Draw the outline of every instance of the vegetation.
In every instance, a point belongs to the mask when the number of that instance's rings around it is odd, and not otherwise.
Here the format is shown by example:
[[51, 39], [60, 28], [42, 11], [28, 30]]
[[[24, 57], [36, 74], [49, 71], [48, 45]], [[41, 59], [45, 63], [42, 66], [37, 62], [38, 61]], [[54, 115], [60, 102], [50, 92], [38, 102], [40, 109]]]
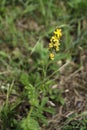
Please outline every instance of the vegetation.
[[[87, 114], [86, 110], [87, 99], [86, 101], [87, 96], [85, 92], [87, 92], [87, 82], [86, 80], [87, 64], [86, 60], [87, 54], [87, 4], [86, 0], [54, 0], [49, 1], [45, 0], [3, 0], [0, 3], [0, 130], [52, 130], [56, 129], [69, 130], [87, 130]], [[81, 81], [77, 80], [79, 85], [75, 84], [72, 87], [73, 75], [74, 71], [74, 78], [78, 72], [80, 76]], [[73, 104], [80, 105], [81, 109], [71, 105], [73, 109], [69, 109], [68, 104], [69, 99], [72, 105]], [[69, 77], [71, 77], [70, 84], [61, 79], [64, 79]], [[75, 101], [74, 103], [70, 100], [74, 94]], [[56, 122], [54, 124], [54, 118], [57, 114]], [[56, 29], [60, 29], [60, 35], [57, 31]], [[63, 115], [68, 112], [69, 116]], [[60, 124], [60, 126], [57, 122], [61, 120]], [[54, 51], [57, 51], [55, 55], [54, 57]], [[81, 107], [81, 103], [83, 103], [83, 107]], [[63, 112], [61, 115], [61, 111], [61, 107]], [[50, 126], [51, 119], [53, 119]], [[53, 37], [58, 36], [56, 39]], [[77, 96], [79, 100], [77, 102]], [[82, 100], [80, 102], [80, 96]], [[62, 117], [64, 117], [62, 121], [61, 119]], [[69, 98], [67, 96], [70, 94]]]

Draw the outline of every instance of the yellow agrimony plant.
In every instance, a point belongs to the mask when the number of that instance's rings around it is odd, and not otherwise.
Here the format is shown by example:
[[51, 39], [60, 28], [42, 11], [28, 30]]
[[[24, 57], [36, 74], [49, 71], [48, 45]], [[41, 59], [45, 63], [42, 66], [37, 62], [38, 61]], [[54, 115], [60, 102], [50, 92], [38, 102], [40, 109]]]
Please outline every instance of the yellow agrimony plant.
[[48, 47], [50, 52], [49, 57], [51, 60], [54, 60], [55, 53], [54, 54], [54, 50], [56, 52], [59, 51], [60, 41], [61, 36], [62, 38], [62, 30], [58, 28], [54, 31], [52, 38], [51, 36], [50, 41], [50, 42], [48, 46], [50, 47]]

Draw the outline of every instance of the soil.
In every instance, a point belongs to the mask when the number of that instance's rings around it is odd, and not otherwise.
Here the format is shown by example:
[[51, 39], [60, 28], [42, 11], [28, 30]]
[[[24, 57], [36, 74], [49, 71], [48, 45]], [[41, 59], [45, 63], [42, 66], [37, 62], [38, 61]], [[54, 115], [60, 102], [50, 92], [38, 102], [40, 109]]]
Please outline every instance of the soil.
[[[59, 80], [58, 85], [57, 87], [60, 88], [60, 87], [64, 90], [63, 95], [63, 96], [65, 100], [65, 104], [63, 106], [59, 106], [55, 109], [57, 109], [57, 114], [50, 119], [49, 120], [49, 126], [42, 130], [61, 130], [61, 128], [65, 125], [66, 121], [68, 118], [68, 117], [79, 114], [83, 113], [87, 111], [87, 50], [85, 50], [80, 54], [78, 55], [80, 56], [76, 58], [79, 58], [81, 63], [81, 68], [80, 66], [77, 70], [78, 63], [73, 62], [68, 66], [68, 70], [66, 67], [61, 71], [61, 75], [59, 79], [57, 80]], [[81, 115], [78, 119], [78, 116], [75, 116], [74, 120], [80, 120], [82, 119]]]

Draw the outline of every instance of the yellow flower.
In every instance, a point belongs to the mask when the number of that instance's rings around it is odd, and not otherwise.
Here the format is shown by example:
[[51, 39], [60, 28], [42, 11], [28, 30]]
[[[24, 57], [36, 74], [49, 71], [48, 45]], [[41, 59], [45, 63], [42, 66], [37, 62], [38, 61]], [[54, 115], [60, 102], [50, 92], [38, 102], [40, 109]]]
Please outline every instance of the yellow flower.
[[54, 35], [54, 36], [51, 37], [50, 41], [53, 42], [58, 42], [58, 37]]
[[[49, 53], [49, 58], [52, 60], [54, 60], [54, 55], [55, 57], [54, 52], [55, 54], [58, 50], [59, 52], [60, 46], [60, 39], [62, 35], [62, 33], [61, 29], [59, 29], [57, 28], [54, 32], [54, 33], [50, 40], [49, 47], [50, 55]], [[54, 51], [55, 49], [55, 53]]]
[[52, 53], [50, 53], [49, 58], [52, 60], [54, 60], [54, 54]]
[[60, 44], [59, 42], [56, 42], [52, 45], [55, 47], [59, 46], [58, 47], [61, 45]]
[[54, 32], [54, 33], [56, 36], [57, 38], [58, 36], [59, 40], [62, 35], [62, 33], [61, 29], [56, 29]]
[[55, 47], [55, 50], [58, 51], [59, 51], [59, 46]]
[[53, 43], [49, 43], [49, 49], [53, 48]]
[[58, 42], [56, 43], [54, 43], [54, 48], [56, 51], [60, 51], [59, 50], [60, 43]]

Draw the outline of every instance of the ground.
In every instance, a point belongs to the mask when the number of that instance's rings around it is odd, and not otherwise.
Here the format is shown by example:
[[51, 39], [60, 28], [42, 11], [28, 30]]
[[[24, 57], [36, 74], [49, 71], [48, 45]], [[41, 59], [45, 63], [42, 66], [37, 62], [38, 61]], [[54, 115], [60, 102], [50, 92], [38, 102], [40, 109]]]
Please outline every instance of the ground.
[[[62, 87], [64, 91], [63, 94], [64, 100], [65, 98], [65, 103], [64, 105], [59, 107], [58, 105], [57, 107], [57, 115], [56, 115], [52, 118], [49, 120], [49, 125], [47, 129], [50, 130], [60, 130], [65, 125], [69, 124], [70, 121], [66, 120], [71, 116], [73, 116], [73, 117], [72, 120], [81, 120], [82, 118], [83, 117], [74, 116], [73, 115], [79, 114], [87, 112], [87, 87], [86, 89], [87, 85], [87, 78], [86, 80], [87, 74], [87, 60], [86, 62], [87, 55], [87, 51], [85, 50], [82, 52], [83, 53], [78, 55], [80, 56], [76, 58], [80, 58], [80, 59], [82, 62], [83, 66], [82, 66], [78, 69], [76, 69], [77, 65], [77, 63], [69, 63], [68, 67], [68, 71], [66, 66], [61, 73], [60, 79], [58, 81], [58, 86], [57, 86], [58, 88]], [[70, 66], [70, 70], [69, 72], [69, 68]], [[72, 73], [71, 71], [72, 69]], [[80, 123], [79, 125], [81, 125]]]

